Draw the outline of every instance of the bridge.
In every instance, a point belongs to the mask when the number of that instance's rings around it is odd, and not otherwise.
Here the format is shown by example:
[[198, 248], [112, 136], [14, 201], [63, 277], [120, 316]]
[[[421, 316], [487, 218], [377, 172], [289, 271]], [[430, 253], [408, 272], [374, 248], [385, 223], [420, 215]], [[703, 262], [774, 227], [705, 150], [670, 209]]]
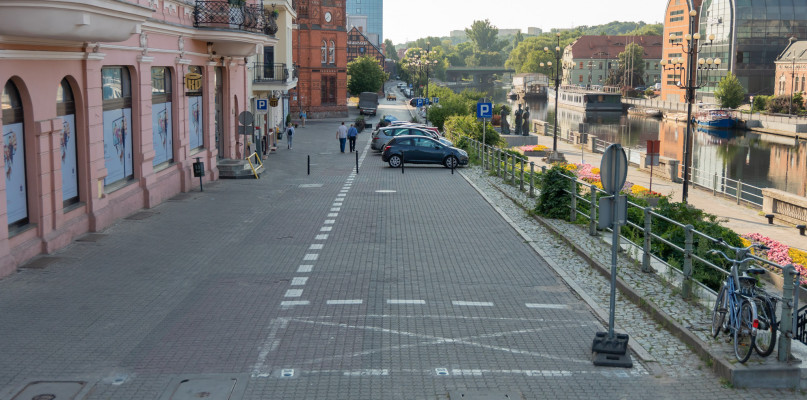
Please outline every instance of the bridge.
[[503, 67], [459, 67], [451, 66], [446, 71], [446, 80], [450, 82], [457, 82], [469, 76], [472, 77], [474, 82], [481, 83], [488, 83], [493, 75], [497, 75], [514, 74], [516, 70]]

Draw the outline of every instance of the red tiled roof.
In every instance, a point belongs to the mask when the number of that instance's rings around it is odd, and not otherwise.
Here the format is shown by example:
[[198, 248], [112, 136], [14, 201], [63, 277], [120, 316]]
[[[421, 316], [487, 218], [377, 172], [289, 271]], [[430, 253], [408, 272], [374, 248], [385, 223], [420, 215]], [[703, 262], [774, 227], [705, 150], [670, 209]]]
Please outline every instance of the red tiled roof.
[[574, 59], [583, 59], [587, 58], [600, 59], [615, 59], [619, 53], [623, 52], [626, 45], [630, 43], [636, 43], [644, 48], [644, 58], [651, 59], [661, 59], [663, 45], [662, 36], [652, 35], [631, 36], [601, 35], [592, 35], [581, 37], [572, 44], [572, 54]]

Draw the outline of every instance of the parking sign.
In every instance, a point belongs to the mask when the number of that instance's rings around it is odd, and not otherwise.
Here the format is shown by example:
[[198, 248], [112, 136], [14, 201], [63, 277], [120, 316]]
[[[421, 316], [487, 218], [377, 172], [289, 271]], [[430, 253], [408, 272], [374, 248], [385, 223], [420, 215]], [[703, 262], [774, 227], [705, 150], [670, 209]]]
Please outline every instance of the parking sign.
[[434, 104], [438, 104], [439, 102], [439, 97], [433, 97], [432, 99], [432, 103]]
[[418, 107], [422, 107], [424, 105], [423, 102], [424, 99], [422, 98], [417, 98], [416, 102], [416, 106]]
[[488, 118], [488, 119], [492, 118], [493, 114], [492, 109], [492, 103], [486, 103], [481, 102], [477, 103], [477, 118]]
[[257, 99], [256, 102], [256, 110], [259, 111], [267, 111], [268, 109], [268, 99]]

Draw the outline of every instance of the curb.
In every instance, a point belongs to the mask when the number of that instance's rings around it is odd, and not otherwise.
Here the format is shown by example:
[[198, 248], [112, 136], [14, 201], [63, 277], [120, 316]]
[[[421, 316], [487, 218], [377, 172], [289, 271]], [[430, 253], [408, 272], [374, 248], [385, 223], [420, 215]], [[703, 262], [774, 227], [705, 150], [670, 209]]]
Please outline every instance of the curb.
[[[730, 383], [733, 387], [748, 388], [798, 389], [800, 385], [800, 368], [788, 365], [752, 369], [745, 366], [732, 364], [725, 358], [711, 352], [711, 346], [702, 340], [676, 321], [653, 302], [645, 300], [641, 295], [617, 276], [616, 283], [617, 289], [632, 302], [650, 315], [652, 319], [659, 323], [672, 334], [684, 342], [697, 355], [705, 361], [711, 360], [713, 372]], [[580, 256], [596, 269], [603, 276], [610, 279], [610, 269], [593, 258], [574, 242], [541, 217], [532, 215], [533, 219], [562, 239]], [[598, 317], [605, 322], [608, 318], [608, 313], [598, 307], [594, 301], [534, 244], [529, 242], [533, 248], [595, 312]], [[460, 173], [485, 199], [525, 240], [527, 235], [522, 231], [496, 206], [490, 200], [465, 174]], [[654, 358], [635, 342], [630, 342], [629, 346], [644, 362], [657, 362]], [[523, 205], [495, 186], [493, 187], [524, 210]]]

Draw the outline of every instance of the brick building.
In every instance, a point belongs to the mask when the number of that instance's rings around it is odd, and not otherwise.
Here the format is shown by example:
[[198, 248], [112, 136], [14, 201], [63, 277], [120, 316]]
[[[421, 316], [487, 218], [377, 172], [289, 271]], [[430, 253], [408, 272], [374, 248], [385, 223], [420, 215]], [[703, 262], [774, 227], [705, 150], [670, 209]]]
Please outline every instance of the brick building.
[[[687, 44], [683, 42], [685, 34], [689, 33], [689, 22], [690, 18], [689, 14], [691, 10], [699, 11], [702, 0], [668, 0], [668, 3], [665, 14], [663, 36], [663, 59], [668, 61], [673, 59], [682, 58], [684, 65], [688, 65], [688, 56], [686, 52], [682, 51], [680, 44]], [[661, 71], [662, 78], [661, 81], [662, 85], [661, 94], [662, 100], [667, 101], [685, 102], [685, 90], [678, 87], [677, 83], [685, 79], [680, 77], [680, 71], [676, 72], [669, 70]], [[694, 29], [697, 33], [698, 17], [696, 14], [694, 22]]]
[[374, 45], [355, 25], [348, 33], [347, 46], [347, 61], [348, 63], [362, 56], [368, 56], [374, 58], [383, 69], [385, 66], [385, 57], [383, 51]]
[[291, 93], [291, 108], [294, 116], [302, 109], [306, 110], [309, 118], [339, 117], [348, 115], [347, 102], [346, 76], [347, 54], [347, 38], [345, 4], [344, 0], [302, 0], [295, 3], [297, 14], [297, 28], [293, 32], [293, 53], [294, 63], [298, 66], [299, 76], [297, 89]]
[[807, 41], [795, 41], [789, 45], [775, 61], [776, 70], [775, 74], [774, 95], [791, 95], [798, 92], [804, 93], [807, 87]]

